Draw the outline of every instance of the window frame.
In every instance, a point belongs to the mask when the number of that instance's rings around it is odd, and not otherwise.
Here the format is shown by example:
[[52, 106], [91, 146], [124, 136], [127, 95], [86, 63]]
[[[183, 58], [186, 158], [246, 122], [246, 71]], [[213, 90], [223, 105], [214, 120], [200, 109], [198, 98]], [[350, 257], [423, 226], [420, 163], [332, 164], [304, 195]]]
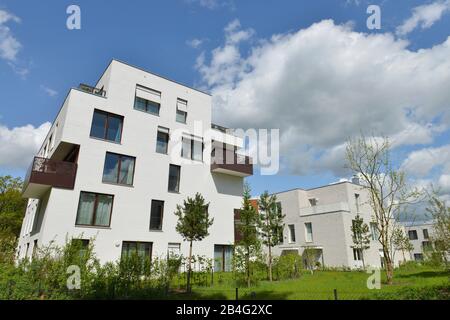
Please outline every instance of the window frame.
[[[89, 135], [90, 138], [114, 143], [121, 144], [121, 141], [123, 132], [124, 120], [124, 116], [95, 108], [94, 111], [91, 123], [91, 129]], [[110, 117], [117, 118], [121, 120], [120, 132], [119, 137], [119, 141], [112, 140], [107, 138], [108, 137], [109, 123], [109, 119]], [[104, 114], [106, 117], [103, 128], [103, 137], [92, 136], [92, 132], [93, 124], [96, 112], [100, 114]]]
[[[162, 231], [163, 227], [164, 209], [165, 202], [161, 200], [153, 199], [152, 198], [151, 204], [150, 215], [150, 219], [149, 230], [152, 231]], [[152, 224], [153, 208], [153, 204], [154, 202], [158, 202], [161, 204], [162, 202], [162, 207], [160, 215], [160, 227], [158, 228], [152, 228]]]
[[[312, 223], [310, 222], [306, 222], [304, 223], [305, 229], [305, 242], [308, 243], [313, 243], [314, 241], [313, 234]], [[311, 226], [310, 227], [310, 231], [311, 230], [310, 234], [311, 236], [309, 241], [308, 237], [308, 229], [307, 225]]]
[[[408, 230], [408, 236], [409, 240], [418, 240], [418, 235], [417, 230]], [[411, 237], [411, 233], [412, 234], [416, 235], [413, 237]]]
[[[191, 137], [186, 136], [182, 136], [181, 152], [181, 156], [182, 158], [190, 160], [199, 162], [203, 162], [204, 160], [203, 154], [204, 152], [204, 142], [203, 137], [199, 137], [189, 136]], [[194, 150], [195, 142], [201, 143], [201, 153], [200, 151], [201, 156], [201, 160], [195, 159], [194, 158]], [[191, 142], [189, 143], [190, 149], [190, 157], [185, 156], [184, 153], [183, 142], [183, 138]], [[201, 142], [200, 139], [196, 140], [196, 138], [201, 138]]]
[[295, 225], [296, 224], [288, 224], [289, 236], [289, 243], [296, 243]]
[[136, 254], [138, 251], [138, 245], [141, 244], [148, 244], [150, 245], [149, 252], [149, 256], [150, 262], [152, 261], [153, 247], [153, 242], [143, 241], [122, 241], [121, 250], [121, 257], [119, 258], [123, 259], [123, 249], [125, 244], [129, 245], [130, 244], [136, 244]]
[[[169, 146], [170, 135], [170, 129], [164, 127], [158, 126], [157, 131], [156, 139], [156, 143], [155, 152], [159, 154], [163, 154], [167, 155], [168, 154]], [[159, 134], [163, 134], [167, 136], [166, 146], [165, 148], [165, 152], [159, 152], [158, 149], [158, 140]], [[165, 132], [162, 130], [160, 130], [160, 128], [163, 129], [168, 130], [169, 132]]]
[[424, 239], [429, 240], [429, 234], [428, 229], [422, 229], [423, 237]]
[[[85, 227], [102, 228], [110, 228], [111, 224], [113, 210], [114, 202], [114, 195], [110, 194], [99, 193], [86, 191], [80, 191], [79, 200], [77, 210], [76, 218], [75, 222], [75, 226]], [[91, 218], [91, 224], [81, 224], [77, 223], [78, 218], [78, 214], [81, 201], [81, 196], [83, 193], [96, 195], [95, 196], [94, 207]], [[112, 197], [111, 198], [111, 206], [109, 214], [109, 218], [108, 225], [102, 226], [104, 225], [96, 225], [95, 223], [97, 210], [98, 208], [98, 197], [99, 195], [108, 196]]]
[[[135, 94], [135, 98], [133, 106], [133, 109], [138, 111], [145, 112], [145, 113], [157, 116], [160, 116], [161, 103], [149, 100], [139, 97]], [[136, 101], [139, 99], [145, 101], [145, 110], [140, 109], [136, 108]], [[150, 111], [149, 110], [149, 104], [153, 104], [158, 106], [158, 111], [157, 113]]]
[[[134, 177], [136, 169], [136, 157], [107, 151], [105, 155], [105, 159], [103, 169], [102, 179], [102, 183], [104, 183], [123, 186], [127, 186], [132, 187], [134, 184]], [[106, 163], [107, 158], [108, 154], [116, 155], [119, 156], [118, 164], [117, 169], [117, 182], [105, 181], [104, 179]], [[132, 176], [132, 180], [130, 184], [124, 183], [120, 183], [120, 176], [122, 160], [122, 157], [126, 157], [131, 158], [134, 160]]]
[[[180, 189], [181, 173], [181, 166], [173, 164], [169, 164], [168, 181], [168, 192], [176, 193], [180, 193]], [[178, 177], [177, 181], [178, 189], [176, 190], [170, 190], [170, 170], [171, 166], [177, 167], [179, 168], [178, 173]]]

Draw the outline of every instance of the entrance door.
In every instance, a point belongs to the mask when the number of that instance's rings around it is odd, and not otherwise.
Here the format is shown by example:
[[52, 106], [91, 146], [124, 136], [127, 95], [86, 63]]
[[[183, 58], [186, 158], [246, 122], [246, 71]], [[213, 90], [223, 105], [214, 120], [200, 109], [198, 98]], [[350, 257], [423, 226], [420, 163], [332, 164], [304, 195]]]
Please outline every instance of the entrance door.
[[231, 245], [214, 245], [214, 271], [217, 272], [227, 272], [231, 271], [232, 258], [233, 250]]

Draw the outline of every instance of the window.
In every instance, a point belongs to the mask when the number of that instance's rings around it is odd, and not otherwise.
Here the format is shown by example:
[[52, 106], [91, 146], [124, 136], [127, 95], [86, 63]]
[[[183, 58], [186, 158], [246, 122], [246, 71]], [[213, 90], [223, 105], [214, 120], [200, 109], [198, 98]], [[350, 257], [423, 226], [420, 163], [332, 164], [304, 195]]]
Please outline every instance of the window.
[[150, 230], [162, 230], [163, 214], [164, 205], [164, 201], [154, 200], [152, 200], [151, 209], [150, 226]]
[[424, 251], [429, 251], [433, 249], [432, 244], [430, 241], [422, 241], [422, 247]]
[[414, 260], [417, 261], [422, 261], [423, 259], [423, 254], [419, 254], [421, 253], [417, 254], [414, 254]]
[[203, 161], [203, 138], [191, 136], [189, 137], [182, 137], [182, 145], [181, 156], [184, 158], [193, 160], [198, 161]]
[[115, 142], [120, 143], [121, 141], [122, 130], [123, 122], [123, 116], [121, 116], [95, 109], [92, 121], [91, 128], [90, 137], [92, 137]]
[[371, 238], [373, 241], [377, 241], [379, 236], [378, 230], [377, 228], [377, 224], [375, 222], [371, 222], [370, 224]]
[[122, 248], [121, 257], [123, 258], [127, 258], [131, 256], [132, 254], [136, 254], [140, 257], [143, 258], [147, 258], [151, 260], [152, 250], [152, 243], [150, 242], [134, 242], [124, 241], [122, 244]]
[[49, 149], [50, 150], [52, 150], [54, 146], [53, 134], [51, 134], [48, 141]]
[[214, 245], [214, 271], [217, 272], [227, 272], [231, 271], [232, 263], [232, 259], [233, 251], [232, 246], [228, 245]]
[[81, 192], [80, 195], [79, 203], [77, 212], [76, 225], [93, 226], [107, 227], [110, 225], [111, 215], [113, 203], [113, 195], [100, 194], [85, 192]]
[[169, 130], [168, 128], [160, 127], [158, 127], [157, 136], [156, 151], [157, 153], [166, 154], [168, 153]]
[[35, 241], [34, 239], [32, 252], [32, 257], [35, 258], [38, 250], [38, 240], [36, 239]]
[[306, 242], [313, 242], [312, 225], [312, 223], [305, 223], [305, 234]]
[[289, 233], [289, 239], [290, 243], [294, 243], [296, 242], [295, 231], [295, 225], [288, 225]]
[[180, 176], [181, 167], [176, 165], [172, 165], [172, 163], [169, 167], [169, 173], [168, 190], [174, 192], [179, 192]]
[[169, 257], [176, 257], [180, 256], [181, 252], [181, 244], [179, 243], [169, 243], [168, 246], [168, 253]]
[[156, 115], [160, 115], [159, 114], [161, 103], [161, 92], [152, 89], [137, 85], [134, 106], [135, 109]]
[[409, 230], [408, 232], [409, 240], [417, 240], [418, 238], [417, 231], [415, 230]]
[[355, 202], [357, 214], [358, 213], [360, 212], [360, 205], [359, 201], [360, 195], [356, 193], [354, 194], [355, 198]]
[[362, 251], [363, 250], [354, 248], [353, 251], [354, 261], [361, 261], [362, 259]]
[[181, 99], [177, 99], [177, 100], [176, 121], [180, 123], [186, 123], [187, 117], [187, 101]]
[[72, 239], [72, 246], [79, 252], [79, 256], [81, 257], [85, 256], [88, 250], [89, 244], [90, 241], [86, 239]]
[[310, 203], [311, 206], [316, 206], [318, 201], [318, 199], [316, 198], [312, 198], [308, 199]]
[[428, 229], [423, 229], [423, 235], [424, 239], [429, 239]]
[[135, 158], [133, 157], [112, 153], [107, 152], [105, 160], [103, 176], [103, 182], [119, 184], [126, 185], [132, 185], [133, 181], [135, 162]]

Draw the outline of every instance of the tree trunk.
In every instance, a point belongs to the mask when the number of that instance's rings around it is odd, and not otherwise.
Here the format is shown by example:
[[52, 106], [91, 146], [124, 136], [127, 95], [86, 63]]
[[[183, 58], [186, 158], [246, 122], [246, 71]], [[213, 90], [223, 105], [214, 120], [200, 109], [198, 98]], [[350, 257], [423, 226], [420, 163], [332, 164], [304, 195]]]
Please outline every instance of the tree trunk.
[[364, 254], [364, 250], [361, 250], [361, 256], [363, 268], [363, 270], [366, 270], [365, 265]]
[[190, 293], [191, 291], [191, 286], [190, 282], [191, 278], [191, 267], [192, 249], [192, 240], [190, 243], [188, 265], [187, 283], [187, 292]]
[[406, 259], [405, 254], [403, 249], [402, 248], [403, 262], [406, 263]]
[[384, 253], [385, 255], [384, 259], [385, 261], [385, 267], [387, 282], [387, 284], [391, 285], [393, 282], [393, 269], [394, 269], [392, 260], [391, 259], [386, 253]]
[[272, 282], [273, 281], [272, 276], [272, 257], [271, 246], [269, 243], [269, 249], [268, 247], [269, 251], [269, 280]]
[[249, 247], [247, 247], [246, 258], [246, 265], [247, 281], [247, 286], [249, 287], [251, 286], [250, 275], [250, 251]]

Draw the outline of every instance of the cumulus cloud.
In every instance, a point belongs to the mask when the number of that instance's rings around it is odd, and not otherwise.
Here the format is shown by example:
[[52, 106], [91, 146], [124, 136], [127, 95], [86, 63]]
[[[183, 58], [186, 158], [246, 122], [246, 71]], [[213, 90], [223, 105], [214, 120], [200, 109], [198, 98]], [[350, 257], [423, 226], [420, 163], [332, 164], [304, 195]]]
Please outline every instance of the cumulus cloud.
[[418, 27], [422, 29], [426, 29], [431, 27], [435, 22], [439, 21], [444, 14], [450, 11], [450, 0], [440, 0], [429, 4], [423, 5], [413, 8], [412, 12], [412, 16], [405, 20], [396, 30], [397, 35], [404, 36], [408, 34]]
[[443, 172], [450, 174], [450, 145], [440, 146], [442, 147], [428, 148], [424, 148], [410, 153], [403, 163], [401, 168], [410, 174], [410, 175], [418, 177], [424, 177], [428, 175], [435, 167], [442, 166]]
[[0, 125], [0, 166], [8, 168], [19, 169], [26, 169], [31, 162], [33, 155], [37, 152], [49, 130], [51, 126], [51, 122], [46, 122], [35, 128], [33, 125], [28, 125], [20, 127], [15, 127], [10, 129], [4, 125]]
[[[208, 90], [213, 94], [214, 121], [229, 127], [242, 128], [280, 128], [282, 166], [294, 173], [301, 174], [331, 170], [338, 176], [344, 176], [343, 162], [344, 144], [347, 139], [360, 133], [390, 136], [395, 146], [428, 144], [432, 142], [434, 134], [450, 128], [449, 102], [450, 94], [448, 87], [450, 80], [450, 38], [431, 48], [412, 51], [408, 49], [409, 43], [389, 33], [367, 34], [354, 31], [350, 24], [336, 25], [332, 20], [325, 20], [295, 32], [274, 35], [268, 39], [255, 39], [255, 32], [251, 29], [243, 29], [238, 20], [234, 20], [224, 29], [225, 37], [224, 44], [197, 57], [196, 67], [200, 74], [203, 88]], [[242, 44], [247, 41], [248, 54], [243, 53]]]
[[19, 51], [22, 46], [19, 41], [15, 38], [10, 29], [6, 24], [10, 22], [20, 23], [20, 19], [14, 15], [4, 10], [0, 10], [0, 57], [8, 61], [15, 61], [17, 55]]

